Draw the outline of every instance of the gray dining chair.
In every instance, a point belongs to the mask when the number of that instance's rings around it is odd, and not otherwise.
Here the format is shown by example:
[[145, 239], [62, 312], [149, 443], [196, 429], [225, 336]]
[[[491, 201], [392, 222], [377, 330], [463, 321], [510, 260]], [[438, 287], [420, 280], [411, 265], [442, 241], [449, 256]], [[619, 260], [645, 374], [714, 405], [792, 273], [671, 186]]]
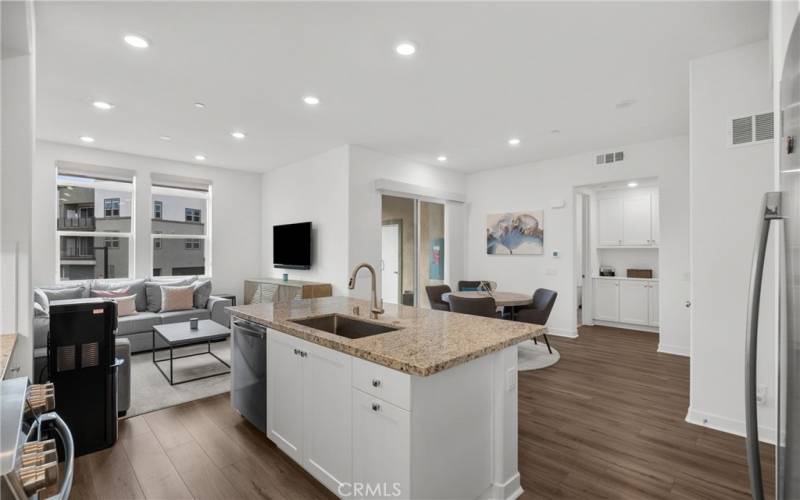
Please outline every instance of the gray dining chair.
[[450, 310], [453, 312], [493, 318], [498, 318], [497, 306], [493, 297], [466, 298], [450, 295], [448, 299], [450, 303]]
[[[540, 325], [546, 325], [557, 297], [557, 291], [541, 288], [534, 291], [532, 304], [520, 307], [516, 309], [515, 320]], [[550, 354], [552, 354], [552, 349], [546, 334], [542, 334]]]
[[431, 308], [435, 310], [450, 311], [450, 304], [441, 299], [443, 294], [451, 292], [451, 288], [447, 285], [432, 285], [430, 286], [426, 286], [426, 292]]

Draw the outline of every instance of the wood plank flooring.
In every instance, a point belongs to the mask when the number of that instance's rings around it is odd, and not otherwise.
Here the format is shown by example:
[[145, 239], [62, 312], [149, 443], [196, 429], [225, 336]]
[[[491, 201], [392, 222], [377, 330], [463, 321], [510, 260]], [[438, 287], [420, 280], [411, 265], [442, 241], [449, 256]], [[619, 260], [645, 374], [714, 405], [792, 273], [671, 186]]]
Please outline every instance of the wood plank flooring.
[[[743, 439], [686, 423], [684, 419], [688, 405], [689, 373], [688, 358], [656, 353], [657, 335], [600, 327], [583, 327], [577, 340], [552, 337], [551, 344], [561, 352], [561, 361], [551, 368], [519, 374], [519, 463], [525, 499], [749, 499]], [[266, 437], [234, 413], [227, 394], [120, 421], [119, 442], [112, 448], [78, 458], [71, 499], [177, 499], [190, 498], [227, 499], [313, 499], [334, 497], [320, 484], [276, 448]], [[768, 495], [774, 495], [772, 446], [761, 448]]]

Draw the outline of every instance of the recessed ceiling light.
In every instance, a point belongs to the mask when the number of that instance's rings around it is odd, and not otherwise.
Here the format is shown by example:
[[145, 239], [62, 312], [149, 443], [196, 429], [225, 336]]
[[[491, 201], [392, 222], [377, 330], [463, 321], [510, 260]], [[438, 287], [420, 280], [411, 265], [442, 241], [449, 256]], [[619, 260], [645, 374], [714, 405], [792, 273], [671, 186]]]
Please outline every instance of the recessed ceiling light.
[[150, 44], [148, 40], [142, 36], [134, 34], [128, 34], [124, 36], [124, 41], [129, 45], [135, 48], [142, 49], [148, 48]]
[[303, 100], [306, 104], [311, 105], [316, 105], [320, 103], [320, 99], [315, 96], [311, 95], [303, 97]]
[[244, 132], [240, 131], [234, 131], [230, 133], [231, 136], [236, 139], [241, 140], [245, 139], [246, 135]]
[[638, 186], [638, 183], [634, 181], [630, 182], [626, 185], [630, 188], [634, 188]]
[[552, 129], [551, 131], [550, 129], [550, 134], [556, 135], [561, 133], [562, 132], [558, 129]]
[[198, 154], [194, 156], [194, 159], [198, 161], [202, 161], [206, 160], [206, 158], [205, 156], [201, 154]]
[[163, 135], [158, 138], [164, 141], [171, 141], [172, 139], [172, 137], [171, 136]]
[[192, 105], [196, 108], [199, 109], [203, 109], [206, 107], [204, 103], [200, 102], [196, 102]]
[[516, 138], [511, 138], [508, 140], [508, 144], [512, 146], [518, 146], [521, 142], [521, 140], [520, 139], [515, 137]]
[[417, 47], [414, 43], [406, 41], [400, 43], [395, 47], [395, 51], [402, 56], [412, 56], [417, 51]]
[[620, 101], [616, 104], [616, 108], [619, 109], [623, 109], [631, 106], [637, 102], [635, 99], [628, 99]]
[[93, 137], [84, 135], [80, 137], [80, 140], [85, 143], [91, 143], [95, 142], [95, 139]]
[[440, 162], [446, 162], [448, 158], [446, 157], [448, 156], [441, 155], [437, 157], [437, 160]]
[[108, 102], [104, 101], [95, 101], [91, 104], [96, 108], [102, 110], [108, 110], [113, 109], [114, 105]]

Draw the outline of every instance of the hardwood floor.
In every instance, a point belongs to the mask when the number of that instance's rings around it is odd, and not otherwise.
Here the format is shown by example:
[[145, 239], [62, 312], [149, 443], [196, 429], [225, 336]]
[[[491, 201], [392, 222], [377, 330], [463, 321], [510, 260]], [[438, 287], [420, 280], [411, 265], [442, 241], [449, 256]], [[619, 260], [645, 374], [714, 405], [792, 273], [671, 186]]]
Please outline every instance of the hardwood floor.
[[[614, 499], [749, 499], [743, 439], [686, 423], [684, 419], [688, 403], [688, 358], [656, 353], [657, 335], [600, 327], [583, 327], [577, 340], [550, 337], [551, 343], [561, 354], [561, 362], [548, 369], [519, 373], [519, 466], [525, 498]], [[78, 458], [72, 499], [290, 498], [294, 499], [333, 498], [326, 489], [282, 453], [258, 431], [234, 413], [227, 394], [121, 421], [119, 441], [113, 448]], [[762, 447], [768, 495], [774, 495], [772, 446]]]

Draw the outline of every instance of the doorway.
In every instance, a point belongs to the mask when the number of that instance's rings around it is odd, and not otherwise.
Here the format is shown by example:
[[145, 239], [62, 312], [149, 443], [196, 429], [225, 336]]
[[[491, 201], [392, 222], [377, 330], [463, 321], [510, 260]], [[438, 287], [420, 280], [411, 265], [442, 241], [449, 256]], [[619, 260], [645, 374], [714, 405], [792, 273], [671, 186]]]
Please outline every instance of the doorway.
[[383, 222], [382, 228], [381, 249], [381, 273], [382, 295], [384, 301], [391, 303], [399, 303], [399, 299], [401, 295], [401, 278], [403, 268], [402, 261], [402, 220], [389, 220]]

